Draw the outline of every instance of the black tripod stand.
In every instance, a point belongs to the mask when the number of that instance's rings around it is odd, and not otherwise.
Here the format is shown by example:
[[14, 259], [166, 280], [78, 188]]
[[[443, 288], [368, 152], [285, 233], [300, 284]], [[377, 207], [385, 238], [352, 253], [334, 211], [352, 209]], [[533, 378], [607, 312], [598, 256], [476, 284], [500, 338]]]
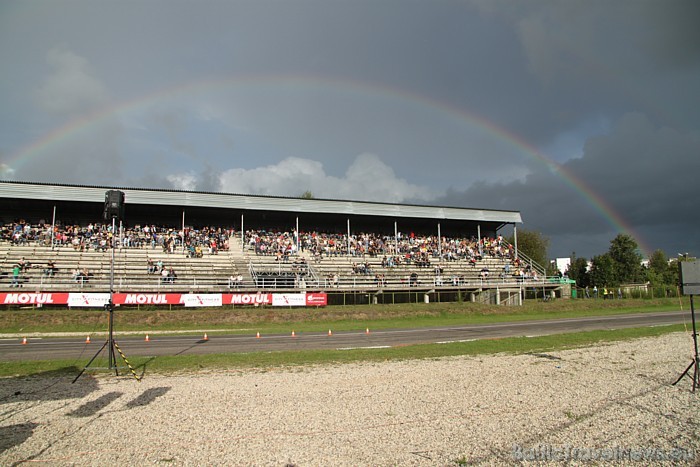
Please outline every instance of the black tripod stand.
[[[108, 319], [108, 335], [107, 339], [101, 347], [80, 372], [73, 381], [74, 384], [93, 362], [104, 350], [106, 346], [108, 350], [108, 364], [107, 369], [114, 370], [115, 376], [119, 376], [119, 370], [116, 360], [115, 350], [117, 350], [135, 378], [140, 382], [140, 378], [135, 372], [129, 363], [125, 355], [119, 348], [114, 339], [114, 303], [113, 299], [114, 291], [114, 275], [115, 253], [116, 243], [117, 239], [116, 234], [116, 213], [112, 216], [112, 235], [111, 248], [110, 271], [110, 285], [109, 300], [104, 309], [109, 312]], [[104, 215], [107, 216], [107, 208]], [[112, 192], [107, 192], [108, 196]]]
[[694, 358], [685, 370], [672, 385], [676, 385], [684, 376], [690, 376], [690, 370], [693, 368], [692, 382], [693, 380], [692, 389], [693, 392], [700, 387], [700, 360], [698, 352], [698, 342], [697, 338], [698, 336], [696, 324], [693, 295], [690, 295], [690, 300], [692, 324], [692, 331], [694, 346]]
[[106, 346], [108, 349], [108, 364], [107, 368], [115, 371], [115, 376], [119, 375], [118, 367], [116, 362], [115, 349], [116, 344], [113, 337], [113, 309], [112, 294], [110, 291], [110, 298], [108, 304], [105, 305], [105, 310], [109, 311], [108, 326], [108, 338], [86, 365], [75, 378], [73, 381], [74, 384], [99, 355], [104, 351]]

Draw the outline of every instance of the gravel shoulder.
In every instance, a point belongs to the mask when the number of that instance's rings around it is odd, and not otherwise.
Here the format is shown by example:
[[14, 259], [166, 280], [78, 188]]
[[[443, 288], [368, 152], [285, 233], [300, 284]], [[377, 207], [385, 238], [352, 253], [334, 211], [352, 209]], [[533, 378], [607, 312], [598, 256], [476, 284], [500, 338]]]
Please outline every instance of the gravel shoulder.
[[461, 463], [495, 465], [522, 460], [584, 463], [591, 458], [641, 465], [667, 460], [669, 464], [693, 465], [700, 461], [700, 392], [692, 394], [690, 377], [670, 386], [692, 360], [692, 339], [689, 333], [675, 333], [657, 337], [540, 354], [455, 357], [426, 360], [278, 368], [163, 376], [147, 374], [140, 384], [130, 377], [85, 374], [73, 385], [71, 376], [0, 379], [0, 466], [29, 462], [55, 466], [160, 464], [175, 465], [457, 465]]

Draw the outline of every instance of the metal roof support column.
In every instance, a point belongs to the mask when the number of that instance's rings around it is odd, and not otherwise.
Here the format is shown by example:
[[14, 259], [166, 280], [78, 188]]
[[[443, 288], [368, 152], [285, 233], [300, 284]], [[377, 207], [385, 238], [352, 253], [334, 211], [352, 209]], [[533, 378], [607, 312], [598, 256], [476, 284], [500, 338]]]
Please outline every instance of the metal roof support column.
[[395, 244], [395, 255], [398, 256], [399, 252], [398, 238], [398, 234], [397, 221], [395, 221], [394, 224]]
[[522, 285], [523, 284], [519, 285], [518, 300], [518, 305], [521, 306], [523, 305], [523, 298], [522, 289]]
[[183, 254], [185, 251], [185, 211], [183, 208], [182, 215], [182, 248]]
[[244, 215], [245, 214], [241, 213], [241, 236], [242, 252], [246, 251], [245, 250], [245, 240], [244, 219]]
[[439, 260], [442, 260], [442, 251], [441, 232], [441, 225], [438, 221], [437, 226], [438, 246], [438, 252]]
[[296, 238], [296, 254], [299, 255], [300, 255], [300, 250], [299, 245], [300, 247], [299, 236], [299, 218], [300, 217], [296, 216], [296, 230], [295, 234]]
[[518, 249], [517, 232], [517, 228], [515, 224], [513, 224], [514, 245], [514, 252], [515, 258], [513, 259], [517, 259], [518, 257]]
[[53, 213], [51, 229], [51, 248], [53, 251], [54, 247], [54, 237], [56, 217], [56, 207], [54, 204], [53, 209]]
[[349, 258], [350, 252], [350, 237], [351, 233], [350, 226], [350, 218], [348, 218], [347, 221], [347, 254]]
[[483, 255], [483, 253], [481, 241], [481, 231], [480, 224], [477, 224], [478, 243], [478, 250], [480, 255]]

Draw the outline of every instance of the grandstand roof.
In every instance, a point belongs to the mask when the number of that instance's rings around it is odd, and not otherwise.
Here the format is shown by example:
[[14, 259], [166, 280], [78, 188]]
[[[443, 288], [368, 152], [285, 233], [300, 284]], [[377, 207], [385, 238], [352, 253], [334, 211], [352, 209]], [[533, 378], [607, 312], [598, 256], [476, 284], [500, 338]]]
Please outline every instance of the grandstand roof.
[[453, 207], [384, 203], [361, 201], [321, 199], [311, 199], [269, 196], [138, 188], [71, 185], [28, 182], [0, 181], [0, 198], [22, 199], [27, 200], [104, 203], [106, 190], [118, 190], [125, 193], [125, 205], [181, 206], [179, 207], [230, 209], [245, 211], [268, 211], [338, 215], [348, 215], [397, 218], [420, 218], [425, 219], [482, 222], [497, 224], [513, 224], [522, 222], [520, 213], [516, 211], [493, 210]]

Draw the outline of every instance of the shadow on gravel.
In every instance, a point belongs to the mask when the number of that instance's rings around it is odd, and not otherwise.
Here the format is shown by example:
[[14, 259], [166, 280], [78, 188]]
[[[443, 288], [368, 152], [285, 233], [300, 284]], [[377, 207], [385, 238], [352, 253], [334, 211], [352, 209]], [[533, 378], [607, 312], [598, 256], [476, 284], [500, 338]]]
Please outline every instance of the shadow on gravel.
[[96, 414], [117, 399], [122, 396], [123, 393], [119, 392], [112, 392], [102, 395], [98, 399], [86, 403], [66, 415], [74, 417], [90, 417]]
[[80, 370], [74, 366], [39, 373], [29, 376], [3, 378], [0, 387], [0, 404], [5, 404], [22, 401], [54, 401], [68, 399], [79, 399], [98, 389], [98, 383], [91, 375], [84, 375], [76, 384], [71, 383]]
[[149, 404], [159, 397], [165, 395], [172, 387], [159, 387], [157, 388], [152, 388], [147, 390], [136, 398], [126, 404], [126, 408], [131, 409], [137, 407], [144, 406]]
[[27, 423], [2, 427], [0, 427], [0, 453], [5, 451], [10, 448], [21, 444], [29, 438], [30, 438], [34, 430], [38, 425], [37, 423], [29, 422]]

